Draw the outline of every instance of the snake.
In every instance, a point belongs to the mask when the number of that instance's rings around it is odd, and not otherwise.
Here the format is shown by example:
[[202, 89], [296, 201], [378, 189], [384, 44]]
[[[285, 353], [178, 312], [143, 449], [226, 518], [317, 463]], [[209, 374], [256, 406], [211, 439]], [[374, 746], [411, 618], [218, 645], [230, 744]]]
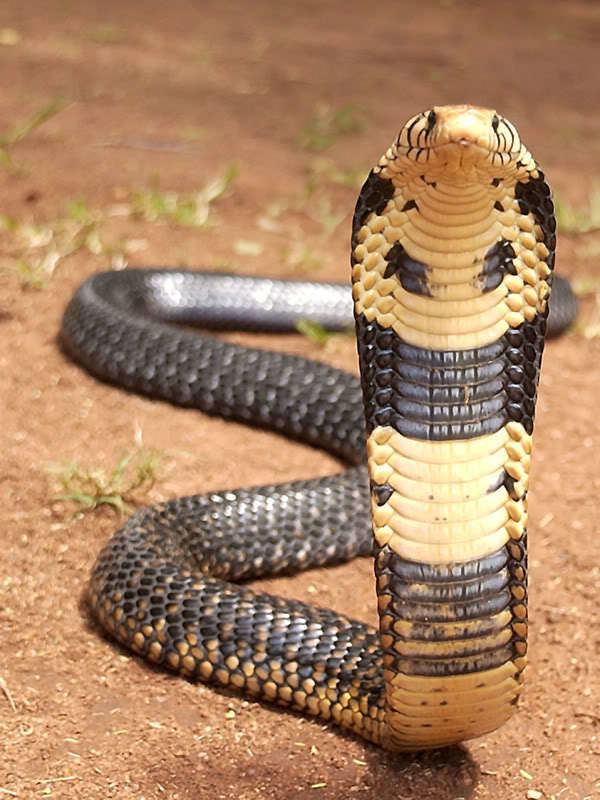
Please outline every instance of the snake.
[[[141, 268], [97, 273], [79, 287], [65, 310], [60, 340], [67, 354], [97, 378], [146, 396], [279, 432], [331, 453], [347, 465], [339, 475], [172, 499], [137, 511], [106, 544], [93, 567], [87, 595], [92, 614], [109, 635], [146, 660], [187, 677], [331, 722], [391, 751], [413, 751], [450, 745], [493, 731], [512, 715], [522, 688], [527, 656], [527, 491], [537, 388], [545, 336], [563, 331], [576, 314], [576, 301], [567, 280], [553, 277], [556, 225], [549, 184], [512, 123], [492, 110], [466, 105], [435, 107], [411, 118], [367, 177], [356, 202], [351, 235], [351, 285], [161, 268]], [[247, 581], [343, 562], [356, 556], [373, 557], [379, 624], [378, 629], [334, 611], [252, 590]], [[360, 377], [307, 358], [242, 346], [188, 328], [290, 331], [302, 319], [344, 331], [355, 319]]]

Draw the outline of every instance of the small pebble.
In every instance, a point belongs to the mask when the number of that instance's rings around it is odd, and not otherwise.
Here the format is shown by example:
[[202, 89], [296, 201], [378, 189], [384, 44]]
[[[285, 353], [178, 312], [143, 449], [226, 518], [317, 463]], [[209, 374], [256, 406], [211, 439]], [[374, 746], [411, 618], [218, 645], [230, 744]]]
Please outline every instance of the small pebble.
[[529, 789], [526, 794], [527, 800], [542, 800], [543, 796], [543, 792], [533, 789]]

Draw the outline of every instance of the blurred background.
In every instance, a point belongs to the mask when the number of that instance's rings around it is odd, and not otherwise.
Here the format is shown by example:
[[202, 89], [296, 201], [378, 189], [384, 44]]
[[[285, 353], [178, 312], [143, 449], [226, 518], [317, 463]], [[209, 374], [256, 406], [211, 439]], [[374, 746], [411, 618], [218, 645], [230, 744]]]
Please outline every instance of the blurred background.
[[[7, 591], [0, 618], [7, 645], [0, 654], [0, 738], [7, 746], [0, 769], [0, 795], [23, 798], [320, 798], [465, 798], [581, 800], [600, 796], [598, 587], [600, 583], [596, 463], [599, 427], [595, 408], [600, 335], [600, 89], [600, 3], [432, 0], [254, 2], [202, 1], [1, 0], [0, 13], [0, 361], [5, 422], [0, 430], [0, 473], [5, 494], [0, 513], [7, 544], [0, 555], [0, 587]], [[52, 505], [46, 464], [84, 458], [107, 471], [114, 456], [141, 439], [166, 452], [169, 468], [144, 501], [195, 491], [305, 477], [337, 469], [334, 459], [266, 433], [211, 420], [99, 385], [64, 358], [55, 342], [62, 312], [77, 284], [99, 269], [163, 265], [349, 281], [349, 227], [360, 183], [408, 117], [434, 104], [467, 103], [493, 107], [513, 122], [555, 189], [559, 220], [558, 271], [572, 278], [582, 304], [575, 330], [550, 346], [538, 412], [538, 448], [532, 480], [532, 664], [520, 712], [503, 730], [470, 745], [417, 757], [393, 757], [329, 729], [154, 672], [100, 638], [81, 602], [93, 556], [119, 522], [114, 511], [100, 509], [73, 524], [72, 508]], [[360, 563], [262, 586], [374, 620], [370, 563]], [[272, 344], [267, 337], [229, 337], [282, 348], [355, 369], [353, 341], [307, 330]]]
[[[566, 229], [600, 223], [598, 108], [598, 59], [600, 7], [596, 2], [461, 2], [457, 1], [383, 2], [370, 7], [358, 2], [238, 3], [194, 2], [115, 4], [59, 0], [25, 4], [4, 0], [0, 14], [0, 55], [4, 89], [0, 101], [2, 110], [3, 212], [20, 220], [30, 212], [51, 217], [67, 202], [66, 217], [96, 215], [97, 250], [118, 251], [98, 254], [99, 263], [159, 261], [170, 264], [234, 265], [245, 272], [307, 272], [346, 280], [348, 226], [358, 185], [408, 117], [434, 104], [465, 102], [493, 107], [512, 120], [548, 175], [565, 206]], [[573, 269], [583, 249], [562, 243], [559, 266]], [[595, 198], [595, 219], [570, 219], [576, 210], [583, 212]], [[166, 237], [163, 226], [131, 225], [128, 218], [175, 225]], [[227, 227], [212, 226], [212, 211]], [[121, 242], [123, 217], [129, 242]]]

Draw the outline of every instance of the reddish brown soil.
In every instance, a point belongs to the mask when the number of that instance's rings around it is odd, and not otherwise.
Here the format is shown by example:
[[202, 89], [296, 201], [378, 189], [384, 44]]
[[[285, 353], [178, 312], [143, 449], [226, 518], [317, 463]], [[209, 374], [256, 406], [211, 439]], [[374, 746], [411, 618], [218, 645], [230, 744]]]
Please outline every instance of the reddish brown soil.
[[[63, 262], [44, 291], [26, 291], [5, 274], [0, 287], [0, 355], [1, 385], [0, 468], [2, 549], [0, 555], [0, 796], [24, 798], [237, 798], [269, 800], [289, 798], [514, 799], [540, 795], [571, 800], [600, 796], [600, 659], [598, 510], [600, 426], [596, 402], [600, 341], [570, 335], [548, 345], [540, 396], [531, 498], [531, 667], [516, 718], [499, 731], [466, 745], [424, 755], [393, 756], [324, 726], [157, 672], [104, 639], [91, 621], [83, 596], [94, 556], [118, 523], [107, 509], [73, 522], [67, 508], [54, 504], [46, 465], [71, 459], [108, 468], [141, 428], [146, 444], [166, 450], [170, 468], [149, 499], [326, 473], [338, 467], [332, 458], [276, 436], [142, 399], [96, 382], [63, 356], [55, 340], [62, 310], [75, 287], [107, 261], [80, 253]], [[468, 102], [495, 106], [515, 122], [563, 198], [581, 202], [600, 171], [598, 88], [599, 5], [592, 2], [360, 2], [236, 3], [149, 0], [145, 3], [2, 0], [0, 26], [18, 30], [20, 44], [0, 47], [2, 130], [61, 95], [72, 104], [14, 149], [22, 174], [1, 173], [1, 211], [23, 219], [55, 219], [67, 199], [83, 196], [90, 206], [104, 208], [158, 175], [161, 187], [192, 191], [234, 159], [242, 171], [231, 192], [220, 204], [215, 226], [202, 230], [124, 220], [108, 223], [112, 235], [148, 240], [133, 263], [231, 265], [245, 273], [293, 274], [283, 255], [291, 232], [319, 245], [318, 226], [302, 212], [288, 217], [282, 234], [257, 228], [257, 218], [273, 200], [300, 195], [313, 155], [298, 145], [296, 135], [319, 104], [354, 104], [368, 124], [362, 132], [340, 138], [325, 155], [344, 168], [365, 168], [377, 158], [407, 116], [435, 102]], [[273, 591], [329, 605], [366, 620], [374, 621], [371, 565], [366, 561], [263, 584]], [[347, 232], [355, 190], [329, 185], [329, 198], [347, 217], [329, 239], [316, 278], [348, 278]], [[325, 351], [297, 337], [280, 338], [273, 345], [355, 367], [353, 343], [338, 339]], [[564, 275], [590, 274], [574, 238], [562, 237], [557, 264]], [[236, 238], [262, 243], [263, 256], [237, 255], [231, 247]], [[190, 142], [189, 130], [203, 134]]]

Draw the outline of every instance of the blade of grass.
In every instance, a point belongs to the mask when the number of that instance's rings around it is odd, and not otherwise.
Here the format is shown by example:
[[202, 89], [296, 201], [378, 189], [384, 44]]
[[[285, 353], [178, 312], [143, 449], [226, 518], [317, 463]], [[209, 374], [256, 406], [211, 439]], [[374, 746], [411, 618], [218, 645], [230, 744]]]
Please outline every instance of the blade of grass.
[[53, 100], [26, 120], [17, 124], [9, 134], [0, 137], [0, 145], [7, 147], [12, 146], [22, 141], [51, 118], [55, 116], [67, 106], [68, 102], [60, 98]]

